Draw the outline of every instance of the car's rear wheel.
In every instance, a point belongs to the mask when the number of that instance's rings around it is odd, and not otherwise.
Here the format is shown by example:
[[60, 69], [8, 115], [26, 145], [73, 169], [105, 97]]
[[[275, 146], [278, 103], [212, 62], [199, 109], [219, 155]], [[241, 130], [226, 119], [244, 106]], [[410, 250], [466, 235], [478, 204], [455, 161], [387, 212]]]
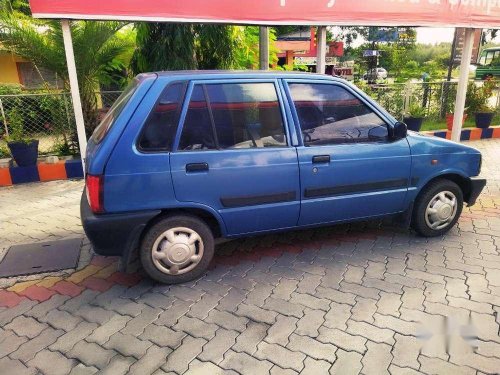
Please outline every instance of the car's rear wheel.
[[422, 191], [415, 202], [412, 220], [412, 227], [421, 235], [427, 237], [435, 237], [443, 234], [455, 225], [462, 211], [463, 205], [463, 194], [461, 189], [455, 182], [445, 179], [439, 179], [428, 184]]
[[205, 222], [193, 216], [187, 215], [177, 215], [164, 218], [157, 222], [148, 230], [143, 239], [140, 252], [143, 268], [150, 277], [162, 283], [171, 284], [181, 283], [193, 280], [201, 276], [207, 269], [214, 254], [214, 238], [212, 232]]

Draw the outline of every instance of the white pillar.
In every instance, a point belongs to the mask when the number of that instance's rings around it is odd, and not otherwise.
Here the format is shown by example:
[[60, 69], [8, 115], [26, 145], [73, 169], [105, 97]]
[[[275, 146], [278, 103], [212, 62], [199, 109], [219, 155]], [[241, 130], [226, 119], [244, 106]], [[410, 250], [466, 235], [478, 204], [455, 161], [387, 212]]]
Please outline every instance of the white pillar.
[[65, 51], [71, 92], [76, 125], [79, 145], [84, 173], [85, 173], [85, 157], [87, 142], [85, 131], [84, 121], [79, 90], [77, 74], [74, 55], [72, 39], [70, 25], [68, 20], [63, 20], [61, 21]]
[[265, 26], [261, 26], [259, 29], [259, 70], [269, 70], [269, 27]]
[[451, 139], [456, 142], [460, 142], [460, 138], [462, 127], [463, 116], [465, 107], [465, 102], [468, 82], [470, 61], [471, 61], [474, 38], [474, 29], [470, 28], [465, 29], [464, 41], [461, 59], [460, 72], [455, 105], [453, 125]]
[[321, 74], [325, 74], [326, 64], [326, 26], [319, 26], [317, 32], [317, 57], [316, 72]]

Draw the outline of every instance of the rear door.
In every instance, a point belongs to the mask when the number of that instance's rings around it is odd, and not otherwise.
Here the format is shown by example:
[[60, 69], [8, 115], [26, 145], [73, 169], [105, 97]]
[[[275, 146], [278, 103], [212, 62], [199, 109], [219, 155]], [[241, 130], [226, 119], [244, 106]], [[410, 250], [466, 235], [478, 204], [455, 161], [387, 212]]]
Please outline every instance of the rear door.
[[302, 204], [299, 225], [307, 225], [364, 218], [395, 213], [404, 210], [411, 164], [410, 148], [406, 139], [392, 141], [388, 136], [388, 125], [381, 114], [346, 85], [330, 82], [297, 80], [288, 82], [288, 93], [294, 104], [295, 115], [302, 134], [302, 145], [298, 147], [298, 153], [301, 181]]
[[300, 208], [299, 175], [296, 149], [290, 146], [290, 139], [280, 91], [276, 80], [214, 80], [194, 82], [190, 84], [171, 159], [171, 170], [176, 198], [180, 201], [194, 203], [211, 207], [219, 212], [224, 220], [228, 234], [234, 235], [296, 226]]

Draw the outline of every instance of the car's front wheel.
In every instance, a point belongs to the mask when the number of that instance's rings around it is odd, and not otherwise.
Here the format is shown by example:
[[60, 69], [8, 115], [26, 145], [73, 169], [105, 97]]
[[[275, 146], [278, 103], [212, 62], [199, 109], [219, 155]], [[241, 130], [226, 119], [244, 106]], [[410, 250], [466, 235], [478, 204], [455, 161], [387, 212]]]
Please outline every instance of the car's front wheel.
[[412, 221], [412, 227], [421, 235], [427, 237], [433, 237], [442, 235], [455, 225], [462, 211], [463, 205], [463, 194], [461, 189], [455, 182], [445, 179], [439, 179], [428, 184], [419, 195], [414, 205]]
[[143, 268], [150, 277], [162, 283], [171, 284], [181, 283], [193, 280], [201, 276], [207, 269], [214, 254], [214, 240], [212, 232], [206, 223], [194, 216], [186, 215], [178, 215], [163, 218], [149, 228], [142, 241], [140, 252]]

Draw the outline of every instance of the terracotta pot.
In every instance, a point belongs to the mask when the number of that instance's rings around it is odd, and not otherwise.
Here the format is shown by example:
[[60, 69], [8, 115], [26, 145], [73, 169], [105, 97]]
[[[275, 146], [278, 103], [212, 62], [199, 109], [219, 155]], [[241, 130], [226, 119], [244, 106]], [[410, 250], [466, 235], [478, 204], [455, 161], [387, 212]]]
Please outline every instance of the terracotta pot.
[[[454, 114], [450, 113], [448, 114], [446, 114], [446, 120], [447, 128], [450, 132], [451, 131], [453, 126], [453, 122]], [[468, 116], [468, 115], [464, 113], [462, 123], [462, 127], [466, 120]]]

